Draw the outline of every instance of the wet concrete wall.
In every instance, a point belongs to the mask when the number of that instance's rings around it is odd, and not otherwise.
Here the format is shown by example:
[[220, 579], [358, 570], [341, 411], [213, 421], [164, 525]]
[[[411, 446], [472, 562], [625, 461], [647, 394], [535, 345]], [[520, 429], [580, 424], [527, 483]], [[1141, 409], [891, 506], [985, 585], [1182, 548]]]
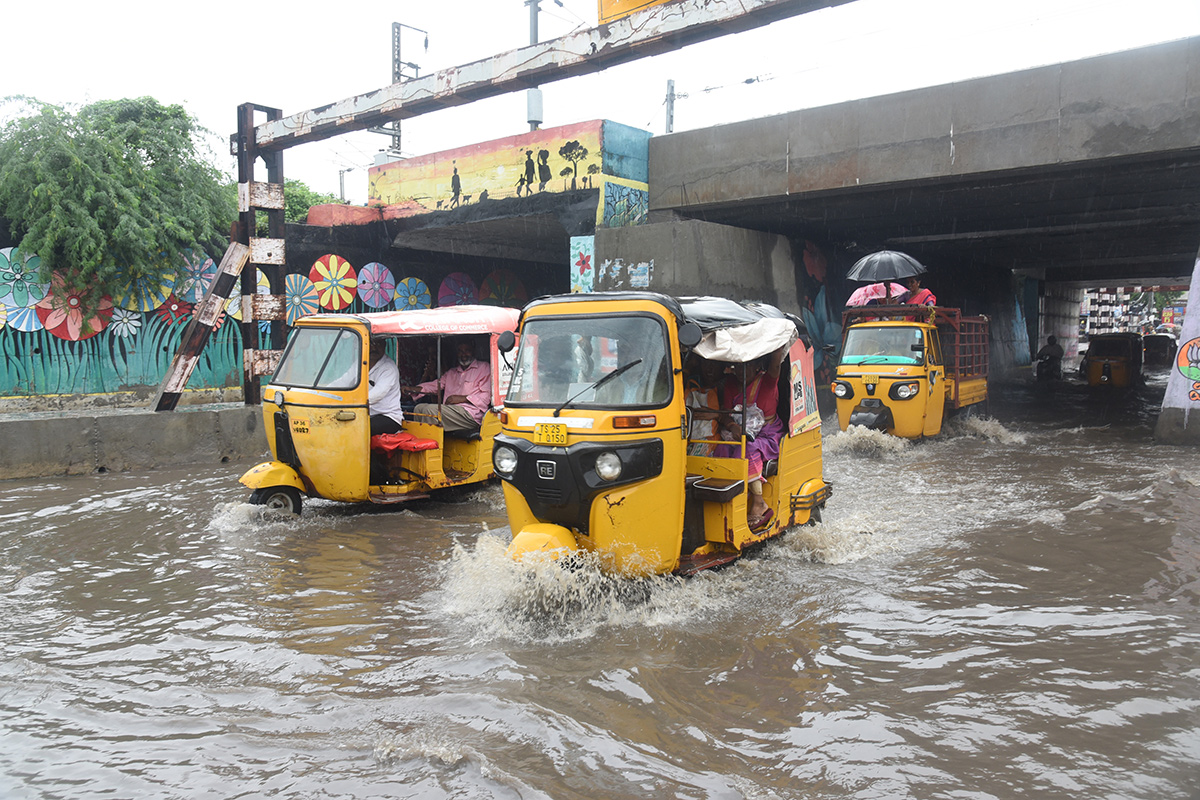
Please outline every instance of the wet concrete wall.
[[160, 413], [139, 409], [81, 410], [31, 414], [8, 414], [0, 416], [0, 479], [87, 474], [97, 472], [153, 469], [162, 466], [221, 463], [255, 458], [268, 452], [260, 407], [239, 404], [203, 407]]
[[799, 313], [801, 304], [796, 283], [796, 259], [790, 241], [782, 236], [729, 226], [691, 220], [680, 220], [623, 228], [600, 228], [596, 232], [597, 290], [648, 289], [675, 296], [712, 295], [733, 299], [766, 302], [793, 313]]

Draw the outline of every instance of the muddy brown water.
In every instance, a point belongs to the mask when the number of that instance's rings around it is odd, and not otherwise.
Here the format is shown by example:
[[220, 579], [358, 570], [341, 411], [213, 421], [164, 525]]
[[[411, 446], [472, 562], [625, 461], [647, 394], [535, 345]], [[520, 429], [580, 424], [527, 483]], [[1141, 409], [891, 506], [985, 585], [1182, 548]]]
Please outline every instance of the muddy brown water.
[[822, 524], [798, 530], [729, 568], [691, 578], [618, 585], [589, 571], [517, 570], [502, 557], [508, 535], [499, 488], [491, 486], [397, 509], [365, 509], [312, 501], [297, 521], [246, 505], [237, 477], [248, 465], [0, 483], [0, 796], [7, 798], [1016, 798], [1195, 798], [1200, 787], [1200, 449], [1154, 446], [1155, 385], [1132, 397], [1097, 397], [1071, 384], [1051, 394], [1010, 387], [985, 417], [956, 421], [940, 439], [914, 444], [825, 427], [826, 474], [836, 487]]

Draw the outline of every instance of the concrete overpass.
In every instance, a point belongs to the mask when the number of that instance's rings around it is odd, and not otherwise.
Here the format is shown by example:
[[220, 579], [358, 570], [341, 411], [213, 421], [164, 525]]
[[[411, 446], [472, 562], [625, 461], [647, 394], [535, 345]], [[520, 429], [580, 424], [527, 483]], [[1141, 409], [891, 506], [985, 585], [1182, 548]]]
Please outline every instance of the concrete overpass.
[[824, 241], [852, 255], [888, 248], [908, 251], [926, 263], [956, 270], [987, 263], [1075, 286], [1122, 283], [1187, 282], [1200, 242], [1200, 39], [1191, 39], [1079, 61], [835, 105], [652, 139], [650, 147], [650, 207], [654, 213]]

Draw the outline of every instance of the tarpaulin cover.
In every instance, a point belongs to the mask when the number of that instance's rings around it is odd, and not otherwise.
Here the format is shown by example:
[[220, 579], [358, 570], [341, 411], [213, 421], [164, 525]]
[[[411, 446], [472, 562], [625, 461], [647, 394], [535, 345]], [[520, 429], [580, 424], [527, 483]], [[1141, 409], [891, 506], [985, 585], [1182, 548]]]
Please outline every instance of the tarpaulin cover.
[[702, 341], [693, 349], [697, 355], [710, 360], [730, 362], [746, 362], [791, 345], [799, 336], [799, 323], [772, 305], [757, 303], [740, 303], [724, 298], [710, 297], [680, 298], [685, 320], [698, 324], [704, 334]]

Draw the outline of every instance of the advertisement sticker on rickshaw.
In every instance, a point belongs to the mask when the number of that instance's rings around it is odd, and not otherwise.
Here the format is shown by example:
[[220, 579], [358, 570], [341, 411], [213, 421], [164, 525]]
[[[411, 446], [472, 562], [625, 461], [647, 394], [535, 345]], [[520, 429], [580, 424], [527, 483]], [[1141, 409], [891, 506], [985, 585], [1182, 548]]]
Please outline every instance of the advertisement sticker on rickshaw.
[[793, 436], [820, 426], [821, 421], [816, 399], [816, 387], [812, 352], [798, 339], [789, 349], [790, 375], [793, 411], [790, 421], [790, 429]]

